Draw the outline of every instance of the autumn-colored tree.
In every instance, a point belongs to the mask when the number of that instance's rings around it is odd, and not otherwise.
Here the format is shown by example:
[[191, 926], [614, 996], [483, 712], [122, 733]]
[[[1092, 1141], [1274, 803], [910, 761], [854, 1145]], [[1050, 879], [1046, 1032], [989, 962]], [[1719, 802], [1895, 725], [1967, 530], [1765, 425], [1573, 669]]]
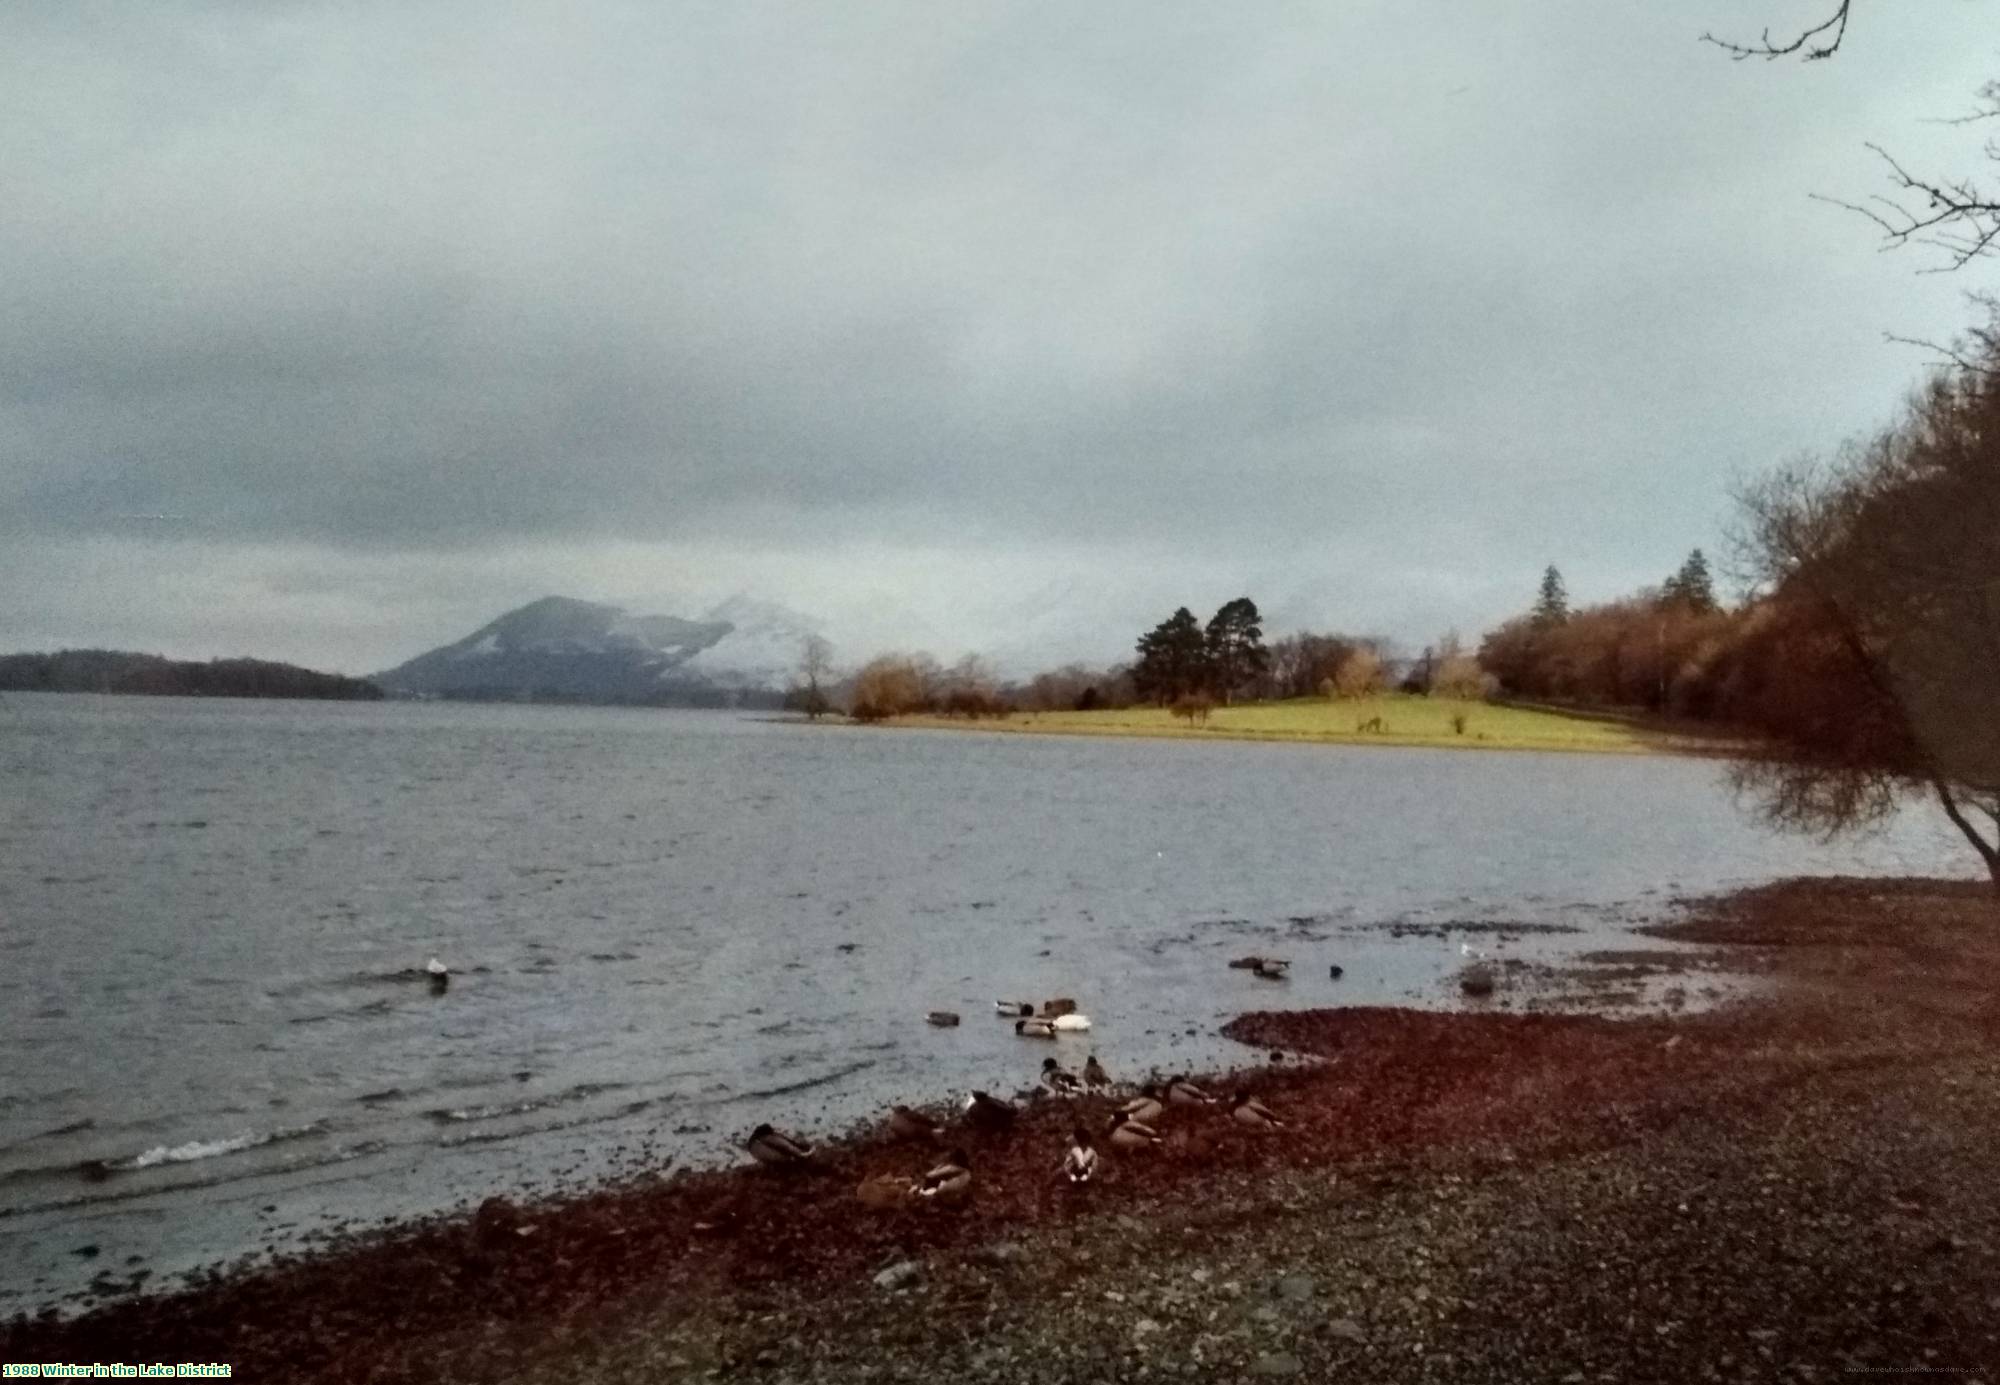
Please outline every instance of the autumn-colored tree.
[[1373, 649], [1361, 648], [1351, 651], [1341, 663], [1333, 676], [1333, 685], [1338, 696], [1344, 698], [1359, 698], [1380, 692], [1385, 685], [1385, 673], [1382, 659]]
[[1768, 683], [1781, 679], [1787, 694], [1747, 700], [1750, 717], [1770, 751], [1741, 765], [1738, 781], [1761, 792], [1773, 819], [1830, 833], [1876, 820], [1912, 789], [1933, 795], [2000, 885], [2000, 640], [2000, 336], [1990, 326], [1958, 367], [1934, 376], [1896, 424], [1828, 464], [1800, 463], [1744, 490], [1742, 552], [1769, 589], [1770, 627], [1759, 635], [1774, 651], [1757, 662]]
[[925, 710], [930, 706], [930, 676], [936, 665], [925, 655], [885, 654], [870, 661], [856, 674], [849, 700], [849, 714], [857, 720], [871, 722]]

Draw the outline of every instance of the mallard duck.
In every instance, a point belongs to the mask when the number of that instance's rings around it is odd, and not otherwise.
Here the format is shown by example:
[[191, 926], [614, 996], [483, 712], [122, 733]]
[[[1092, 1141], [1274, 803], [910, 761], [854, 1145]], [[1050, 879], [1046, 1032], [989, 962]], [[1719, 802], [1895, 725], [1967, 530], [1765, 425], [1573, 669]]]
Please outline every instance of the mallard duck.
[[1166, 1112], [1158, 1087], [1151, 1083], [1141, 1088], [1139, 1095], [1120, 1108], [1121, 1113], [1132, 1119], [1145, 1123], [1158, 1122]]
[[1147, 1149], [1157, 1146], [1161, 1141], [1160, 1134], [1150, 1126], [1134, 1119], [1122, 1110], [1113, 1114], [1109, 1129], [1108, 1140], [1112, 1147], [1127, 1150]]
[[898, 1139], [909, 1140], [934, 1140], [941, 1134], [939, 1123], [926, 1114], [904, 1105], [898, 1105], [893, 1108], [888, 1124], [889, 1132]]
[[1175, 1078], [1167, 1084], [1165, 1095], [1169, 1104], [1200, 1105], [1211, 1104], [1217, 1099], [1186, 1078]]
[[1253, 973], [1261, 979], [1274, 980], [1282, 980], [1287, 978], [1290, 962], [1284, 959], [1264, 958], [1258, 960]]
[[750, 1135], [745, 1148], [759, 1163], [773, 1167], [790, 1167], [810, 1162], [814, 1152], [811, 1146], [779, 1131], [767, 1123], [758, 1125]]
[[1031, 1003], [1001, 1000], [995, 1000], [995, 1007], [997, 1014], [1008, 1017], [1032, 1017], [1035, 1013], [1035, 1008]]
[[926, 1019], [929, 1024], [935, 1027], [956, 1027], [961, 1023], [960, 1016], [955, 1012], [940, 1010], [935, 1010], [927, 1013]]
[[1062, 1168], [1071, 1184], [1089, 1183], [1095, 1174], [1099, 1157], [1086, 1131], [1079, 1126], [1073, 1130], [1071, 1140]]
[[954, 1149], [943, 1162], [931, 1169], [911, 1186], [911, 1193], [919, 1197], [949, 1202], [962, 1200], [971, 1192], [972, 1178], [968, 1157], [963, 1150]]
[[433, 993], [442, 993], [449, 987], [450, 975], [449, 970], [438, 957], [432, 955], [425, 968], [429, 986]]
[[1043, 1060], [1040, 1082], [1050, 1090], [1060, 1095], [1073, 1095], [1082, 1090], [1082, 1084], [1076, 1075], [1063, 1068], [1053, 1057]]
[[1074, 998], [1060, 997], [1044, 1001], [1040, 1011], [1041, 1017], [1054, 1018], [1074, 1013], [1078, 1007]]
[[1053, 1021], [1035, 1018], [1023, 1018], [1016, 1021], [1014, 1029], [1018, 1036], [1029, 1038], [1053, 1039], [1056, 1034]]
[[1332, 964], [1329, 968], [1329, 975], [1330, 979], [1337, 980], [1341, 979], [1344, 974], [1344, 968], [1338, 964]]
[[965, 1109], [967, 1122], [977, 1127], [992, 1130], [1004, 1129], [1012, 1125], [1018, 1113], [1015, 1107], [1006, 1101], [991, 1096], [983, 1091], [975, 1090], [968, 1096]]
[[1253, 970], [1261, 966], [1264, 959], [1256, 955], [1249, 955], [1230, 960], [1227, 964], [1230, 969], [1240, 969]]
[[1047, 1021], [1055, 1033], [1088, 1032], [1092, 1026], [1090, 1019], [1084, 1015], [1076, 1013], [1065, 1013]]
[[1087, 1059], [1082, 1072], [1082, 1080], [1086, 1087], [1093, 1089], [1105, 1088], [1111, 1085], [1107, 1072], [1101, 1065], [1095, 1054], [1090, 1054]]
[[1236, 1122], [1248, 1128], [1263, 1130], [1285, 1129], [1287, 1123], [1280, 1119], [1268, 1108], [1245, 1091], [1238, 1091], [1230, 1114]]

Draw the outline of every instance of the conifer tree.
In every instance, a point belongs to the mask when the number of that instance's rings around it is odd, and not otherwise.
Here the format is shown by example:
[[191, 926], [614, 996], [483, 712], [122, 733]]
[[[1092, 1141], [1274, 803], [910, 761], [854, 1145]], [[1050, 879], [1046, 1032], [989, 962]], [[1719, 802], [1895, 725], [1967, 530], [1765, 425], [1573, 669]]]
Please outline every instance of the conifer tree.
[[1535, 625], [1545, 627], [1560, 624], [1568, 619], [1569, 609], [1565, 584], [1559, 571], [1553, 564], [1545, 569], [1536, 603], [1532, 612], [1532, 618]]

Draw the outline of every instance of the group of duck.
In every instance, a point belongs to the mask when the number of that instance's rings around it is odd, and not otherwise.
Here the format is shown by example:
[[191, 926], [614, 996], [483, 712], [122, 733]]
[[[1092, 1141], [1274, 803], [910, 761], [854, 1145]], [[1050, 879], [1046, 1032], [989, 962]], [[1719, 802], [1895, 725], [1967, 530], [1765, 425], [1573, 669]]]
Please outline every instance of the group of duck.
[[[1186, 1077], [1142, 1084], [1137, 1094], [1114, 1110], [1101, 1138], [1111, 1149], [1132, 1154], [1154, 1149], [1164, 1142], [1159, 1128], [1170, 1107], [1213, 1107], [1221, 1101]], [[863, 1201], [880, 1206], [911, 1199], [957, 1203], [970, 1195], [974, 1183], [970, 1158], [962, 1146], [952, 1148], [946, 1158], [912, 1182], [892, 1175], [869, 1180], [857, 1190]], [[1089, 1031], [1089, 1018], [1077, 1013], [1074, 1001], [1057, 998], [1038, 1008], [1025, 1002], [996, 1001], [996, 1012], [1015, 1021], [1015, 1033], [1028, 1038]], [[1057, 1098], [1110, 1093], [1114, 1084], [1093, 1052], [1078, 1073], [1067, 1069], [1052, 1056], [1041, 1064], [1040, 1087]], [[759, 1164], [775, 1168], [801, 1168], [814, 1164], [815, 1148], [766, 1124], [754, 1129], [744, 1147]], [[1014, 1103], [976, 1089], [967, 1096], [961, 1115], [965, 1124], [984, 1132], [1011, 1129], [1021, 1111]], [[1058, 1171], [1071, 1184], [1088, 1184], [1098, 1175], [1100, 1155], [1089, 1129], [1074, 1126]], [[936, 1119], [907, 1105], [896, 1105], [886, 1125], [896, 1139], [944, 1144], [947, 1128]], [[1284, 1129], [1286, 1123], [1247, 1091], [1238, 1090], [1228, 1108], [1229, 1117], [1238, 1127], [1262, 1133]]]

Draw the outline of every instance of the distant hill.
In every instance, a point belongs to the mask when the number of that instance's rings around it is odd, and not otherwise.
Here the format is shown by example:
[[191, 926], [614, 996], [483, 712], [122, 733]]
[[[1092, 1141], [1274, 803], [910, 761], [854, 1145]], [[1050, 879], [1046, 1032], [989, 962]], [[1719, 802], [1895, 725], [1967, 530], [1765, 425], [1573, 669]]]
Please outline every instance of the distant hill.
[[782, 700], [785, 681], [813, 624], [806, 618], [772, 604], [735, 596], [694, 620], [668, 615], [636, 616], [616, 606], [551, 595], [509, 612], [456, 642], [428, 652], [373, 678], [391, 694], [474, 700], [549, 701], [644, 705], [776, 707]]
[[29, 653], [0, 656], [0, 691], [83, 692], [191, 696], [355, 700], [381, 700], [384, 691], [370, 681], [315, 671], [288, 664], [244, 658], [197, 661], [171, 660], [158, 655], [106, 650], [65, 650], [52, 653]]

